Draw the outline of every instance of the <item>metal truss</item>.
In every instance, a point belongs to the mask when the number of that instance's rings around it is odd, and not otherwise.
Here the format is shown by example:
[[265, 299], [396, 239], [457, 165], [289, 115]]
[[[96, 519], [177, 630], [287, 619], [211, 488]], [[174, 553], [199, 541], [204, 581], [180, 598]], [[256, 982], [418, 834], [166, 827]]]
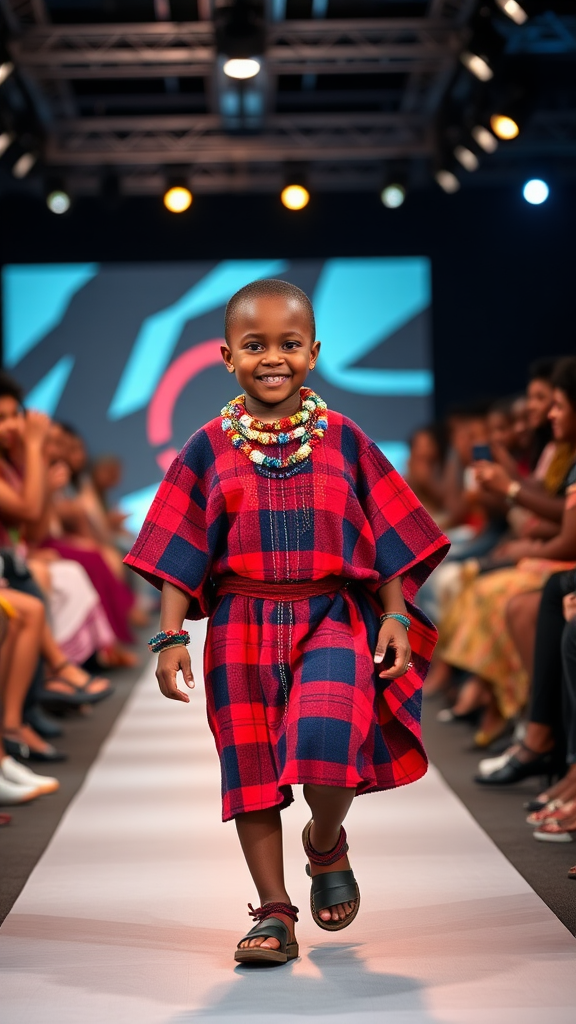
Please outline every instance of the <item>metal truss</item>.
[[45, 152], [45, 161], [54, 166], [152, 166], [244, 163], [253, 164], [329, 161], [383, 160], [428, 155], [433, 151], [426, 119], [416, 114], [322, 114], [272, 115], [265, 119], [263, 130], [257, 134], [230, 134], [223, 129], [221, 118], [216, 115], [188, 116], [117, 117], [74, 119], [55, 124]]
[[[25, 29], [10, 46], [17, 65], [43, 79], [149, 78], [170, 76], [183, 77], [208, 76], [213, 69], [215, 57], [213, 25], [209, 22], [177, 23], [162, 22], [141, 24], [69, 25], [35, 25]], [[464, 46], [465, 30], [456, 28], [444, 19], [419, 19], [331, 20], [292, 21], [270, 24], [265, 62], [270, 74], [361, 74], [432, 70], [453, 60]]]

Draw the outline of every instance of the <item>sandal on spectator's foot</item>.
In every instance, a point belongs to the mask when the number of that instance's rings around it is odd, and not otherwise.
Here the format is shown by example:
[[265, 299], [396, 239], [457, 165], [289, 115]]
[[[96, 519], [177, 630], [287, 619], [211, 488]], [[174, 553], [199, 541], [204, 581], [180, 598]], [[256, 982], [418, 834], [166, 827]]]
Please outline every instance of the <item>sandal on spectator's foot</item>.
[[11, 821], [12, 820], [10, 814], [0, 813], [0, 827], [9, 825]]
[[565, 819], [573, 817], [576, 812], [576, 801], [570, 801], [566, 803], [559, 799], [555, 799], [546, 804], [544, 808], [531, 814], [526, 818], [527, 824], [533, 827], [538, 827], [551, 822], [555, 822], [559, 823]]
[[576, 866], [573, 867], [568, 870], [568, 878], [574, 880], [576, 880]]
[[[310, 899], [311, 914], [316, 924], [322, 929], [332, 931], [340, 930], [350, 925], [357, 915], [360, 903], [360, 892], [352, 870], [348, 869], [322, 873], [312, 876], [310, 864], [306, 864], [306, 872], [312, 881]], [[310, 832], [313, 822], [312, 818], [303, 830], [302, 839], [305, 853], [311, 863], [320, 866], [328, 866], [340, 860], [348, 851], [346, 832], [342, 826], [337, 844], [332, 850], [322, 853], [315, 850], [310, 841]], [[320, 916], [320, 911], [345, 903], [354, 903], [354, 908], [342, 921], [324, 921]]]
[[543, 825], [533, 833], [533, 837], [538, 840], [550, 842], [572, 842], [576, 841], [576, 826], [572, 828], [564, 828], [561, 822], [551, 822], [551, 823]]
[[[249, 915], [258, 922], [240, 941], [234, 955], [235, 961], [242, 963], [270, 963], [283, 964], [298, 957], [299, 953], [298, 944], [291, 936], [288, 926], [276, 915], [281, 914], [297, 922], [298, 908], [289, 904], [272, 902], [255, 909], [248, 903]], [[241, 943], [255, 938], [276, 939], [280, 945], [278, 949], [273, 949], [260, 946], [250, 946], [240, 949]]]
[[[114, 689], [107, 679], [89, 674], [86, 680], [82, 683], [74, 683], [59, 674], [63, 669], [71, 665], [71, 661], [64, 661], [53, 670], [53, 674], [44, 681], [44, 685], [39, 695], [39, 699], [54, 705], [61, 704], [73, 707], [100, 702], [113, 694]], [[106, 687], [97, 691], [91, 691], [87, 689], [97, 681], [106, 682]], [[48, 688], [54, 683], [58, 684], [59, 689], [52, 689]]]
[[[553, 752], [541, 754], [532, 751], [525, 743], [521, 742], [511, 748], [505, 762], [493, 771], [486, 774], [477, 774], [473, 779], [478, 784], [491, 786], [506, 785], [513, 785], [525, 779], [540, 776], [544, 773], [550, 779], [555, 769], [555, 761]], [[533, 756], [527, 761], [521, 760], [515, 755], [519, 747]]]

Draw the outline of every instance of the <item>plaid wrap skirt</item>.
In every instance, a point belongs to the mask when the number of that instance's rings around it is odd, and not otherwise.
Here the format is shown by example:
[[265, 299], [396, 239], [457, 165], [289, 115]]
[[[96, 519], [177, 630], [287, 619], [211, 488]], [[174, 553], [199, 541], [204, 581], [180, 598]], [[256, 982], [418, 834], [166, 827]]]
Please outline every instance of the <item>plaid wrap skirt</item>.
[[359, 794], [392, 788], [419, 778], [426, 771], [426, 758], [419, 739], [420, 679], [413, 678], [413, 696], [406, 701], [407, 677], [403, 677], [402, 699], [398, 698], [399, 718], [382, 708], [381, 693], [395, 685], [378, 679], [373, 659], [379, 621], [367, 595], [356, 588], [348, 587], [337, 592], [287, 602], [228, 593], [221, 597], [209, 621], [204, 657], [208, 720], [221, 762], [223, 821], [243, 813], [292, 803], [292, 784], [314, 784], [356, 788]]

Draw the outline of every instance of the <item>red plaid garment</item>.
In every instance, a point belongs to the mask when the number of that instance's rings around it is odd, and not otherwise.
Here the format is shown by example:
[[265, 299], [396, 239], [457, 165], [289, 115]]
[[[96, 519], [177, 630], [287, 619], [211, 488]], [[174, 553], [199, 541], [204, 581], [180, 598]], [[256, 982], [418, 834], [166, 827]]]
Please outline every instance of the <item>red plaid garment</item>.
[[[221, 761], [224, 821], [244, 812], [291, 803], [291, 784], [308, 783], [357, 787], [359, 793], [396, 787], [419, 779], [428, 767], [420, 732], [421, 687], [436, 640], [436, 630], [411, 602], [419, 586], [446, 554], [448, 543], [417, 499], [376, 446], [351, 420], [330, 410], [328, 430], [310, 459], [290, 478], [270, 478], [230, 445], [218, 417], [192, 436], [169, 470], [126, 562], [159, 588], [166, 579], [190, 595], [189, 618], [210, 617], [204, 656], [208, 717]], [[375, 596], [380, 586], [400, 574], [410, 611], [413, 670], [391, 683], [378, 679], [373, 660], [380, 610]], [[258, 581], [316, 580], [331, 575], [344, 576], [351, 582], [339, 592], [290, 602], [226, 594], [214, 602], [214, 580], [231, 573]]]

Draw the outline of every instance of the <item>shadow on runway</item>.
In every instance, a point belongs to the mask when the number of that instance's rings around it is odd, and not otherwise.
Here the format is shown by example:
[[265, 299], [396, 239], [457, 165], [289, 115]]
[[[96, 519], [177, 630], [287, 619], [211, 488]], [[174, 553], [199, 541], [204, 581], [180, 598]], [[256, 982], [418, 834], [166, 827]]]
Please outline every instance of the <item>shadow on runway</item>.
[[201, 1024], [204, 1020], [214, 1024], [234, 1018], [237, 1024], [264, 1017], [272, 1021], [301, 1017], [307, 1018], [346, 1017], [349, 1022], [365, 1019], [364, 1014], [377, 1015], [381, 1021], [386, 1014], [410, 1010], [418, 1024], [438, 1024], [438, 1019], [427, 1014], [422, 1002], [422, 983], [415, 978], [367, 970], [362, 957], [366, 944], [350, 943], [320, 943], [308, 949], [306, 956], [311, 971], [304, 975], [298, 970], [298, 960], [277, 968], [238, 965], [228, 986], [220, 988], [213, 1003], [199, 1010], [177, 1014], [168, 1024]]

